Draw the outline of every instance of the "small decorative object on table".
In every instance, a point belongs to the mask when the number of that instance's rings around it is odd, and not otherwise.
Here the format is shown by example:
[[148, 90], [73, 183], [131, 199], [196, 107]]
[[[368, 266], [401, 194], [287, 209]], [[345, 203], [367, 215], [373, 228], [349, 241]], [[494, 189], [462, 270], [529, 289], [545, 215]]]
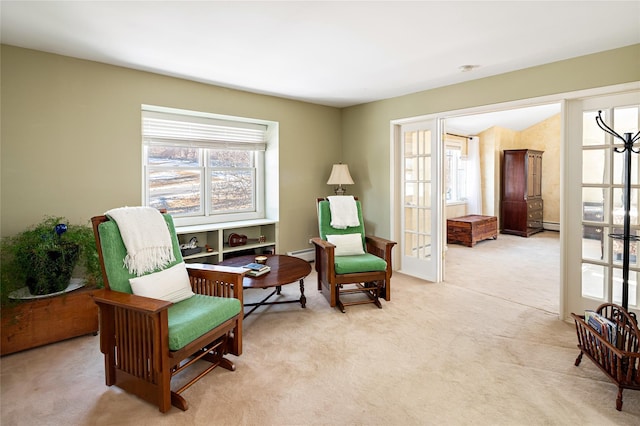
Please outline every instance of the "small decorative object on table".
[[255, 258], [255, 262], [258, 264], [265, 265], [267, 260], [267, 257], [265, 256], [256, 256]]
[[197, 247], [197, 242], [198, 242], [196, 237], [192, 237], [187, 244], [182, 244], [180, 247], [181, 252], [182, 256], [187, 256], [199, 253], [202, 251], [202, 247]]

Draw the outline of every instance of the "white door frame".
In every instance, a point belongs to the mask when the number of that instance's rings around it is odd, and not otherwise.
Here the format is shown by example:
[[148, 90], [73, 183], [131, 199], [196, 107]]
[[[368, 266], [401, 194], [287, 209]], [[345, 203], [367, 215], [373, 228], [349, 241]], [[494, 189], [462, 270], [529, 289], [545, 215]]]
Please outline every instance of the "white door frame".
[[[390, 221], [391, 239], [397, 241], [399, 237], [399, 207], [398, 200], [402, 178], [399, 173], [398, 160], [396, 153], [396, 145], [399, 136], [398, 129], [401, 124], [424, 120], [434, 119], [439, 120], [457, 116], [478, 114], [551, 103], [562, 103], [561, 125], [560, 174], [560, 216], [560, 285], [559, 318], [568, 321], [566, 281], [568, 277], [567, 262], [566, 263], [567, 249], [566, 233], [563, 228], [567, 222], [569, 215], [565, 206], [565, 199], [569, 194], [569, 190], [566, 186], [568, 175], [567, 134], [564, 102], [567, 100], [620, 93], [636, 90], [640, 90], [640, 81], [634, 82], [538, 97], [489, 105], [446, 111], [431, 114], [400, 119], [390, 121], [390, 170], [389, 174], [390, 184]], [[399, 259], [398, 251], [394, 251], [393, 261], [395, 270], [400, 265], [396, 263]], [[444, 224], [440, 227], [442, 235], [446, 235], [446, 223], [443, 219]], [[442, 243], [440, 259], [444, 258], [445, 245]], [[444, 262], [442, 262], [442, 274], [441, 278], [444, 279]]]

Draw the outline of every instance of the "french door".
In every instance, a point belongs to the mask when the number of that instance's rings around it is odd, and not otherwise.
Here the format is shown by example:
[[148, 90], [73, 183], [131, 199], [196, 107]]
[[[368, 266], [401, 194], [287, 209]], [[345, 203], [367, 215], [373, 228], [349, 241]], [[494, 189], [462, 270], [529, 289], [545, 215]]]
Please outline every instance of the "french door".
[[[622, 303], [622, 273], [623, 241], [611, 238], [609, 234], [622, 234], [624, 211], [623, 207], [624, 163], [624, 154], [616, 151], [624, 146], [622, 141], [607, 134], [597, 126], [595, 119], [600, 110], [605, 123], [621, 135], [628, 132], [637, 133], [640, 122], [640, 91], [625, 94], [566, 101], [566, 150], [568, 161], [563, 162], [567, 166], [566, 203], [566, 215], [563, 219], [566, 232], [564, 256], [566, 261], [565, 305], [564, 318], [571, 312], [582, 313], [586, 309], [594, 309], [603, 302]], [[640, 304], [640, 293], [638, 286], [640, 275], [639, 242], [630, 242], [630, 269], [628, 283], [628, 308], [637, 311]], [[630, 213], [631, 235], [640, 236], [639, 206], [640, 176], [638, 154], [631, 153], [631, 208]]]
[[400, 272], [434, 282], [442, 281], [442, 210], [440, 153], [437, 120], [433, 119], [414, 123], [402, 124], [399, 130], [399, 143], [396, 150], [397, 157], [401, 160], [399, 165], [399, 196], [396, 200], [396, 210], [400, 217], [400, 230], [396, 234], [399, 239], [400, 258], [399, 267]]

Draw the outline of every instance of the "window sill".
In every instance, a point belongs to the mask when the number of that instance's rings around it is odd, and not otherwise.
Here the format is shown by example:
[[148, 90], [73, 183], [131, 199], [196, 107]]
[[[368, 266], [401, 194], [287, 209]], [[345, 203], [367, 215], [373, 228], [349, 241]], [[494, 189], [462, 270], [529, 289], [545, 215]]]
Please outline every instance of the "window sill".
[[212, 223], [207, 224], [176, 226], [176, 233], [180, 234], [189, 233], [204, 232], [208, 231], [229, 229], [272, 224], [278, 223], [278, 220], [268, 219], [256, 219], [252, 220]]

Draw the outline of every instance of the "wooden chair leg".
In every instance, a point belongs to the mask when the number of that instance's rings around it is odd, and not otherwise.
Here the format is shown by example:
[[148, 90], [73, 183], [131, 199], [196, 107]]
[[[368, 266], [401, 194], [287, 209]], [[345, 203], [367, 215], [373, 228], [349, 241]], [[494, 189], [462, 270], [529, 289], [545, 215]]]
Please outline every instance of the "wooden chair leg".
[[[158, 405], [160, 412], [165, 413], [170, 409], [173, 402], [173, 393], [170, 389], [171, 381], [171, 374], [160, 374], [160, 382], [158, 385]], [[184, 401], [185, 411], [188, 407], [186, 401]], [[177, 404], [176, 406], [180, 408]]]
[[379, 298], [375, 297], [377, 298], [375, 298], [373, 303], [380, 309], [382, 309], [382, 306], [379, 300]]
[[371, 292], [373, 296], [373, 302], [379, 309], [383, 309], [379, 299], [381, 290], [381, 285], [380, 281], [377, 281], [369, 284], [372, 284], [371, 288]]
[[175, 406], [175, 407], [181, 409], [179, 410], [186, 411], [188, 408], [188, 404], [185, 398], [183, 397], [179, 394], [175, 392], [171, 392], [171, 405]]
[[344, 304], [340, 301], [340, 288], [343, 286], [339, 284], [336, 284], [335, 287], [335, 295], [336, 305], [340, 310], [343, 313], [345, 313], [345, 308]]
[[115, 357], [111, 354], [105, 354], [105, 381], [107, 386], [111, 386], [116, 383], [115, 376], [116, 378]]
[[619, 387], [616, 402], [616, 409], [619, 411], [621, 411], [623, 403], [622, 392], [623, 394], [623, 388], [621, 387]]
[[234, 363], [224, 357], [225, 350], [228, 346], [229, 339], [229, 335], [227, 333], [221, 341], [218, 346], [204, 355], [202, 359], [207, 361], [218, 366], [220, 366], [230, 371], [235, 371], [236, 368]]

